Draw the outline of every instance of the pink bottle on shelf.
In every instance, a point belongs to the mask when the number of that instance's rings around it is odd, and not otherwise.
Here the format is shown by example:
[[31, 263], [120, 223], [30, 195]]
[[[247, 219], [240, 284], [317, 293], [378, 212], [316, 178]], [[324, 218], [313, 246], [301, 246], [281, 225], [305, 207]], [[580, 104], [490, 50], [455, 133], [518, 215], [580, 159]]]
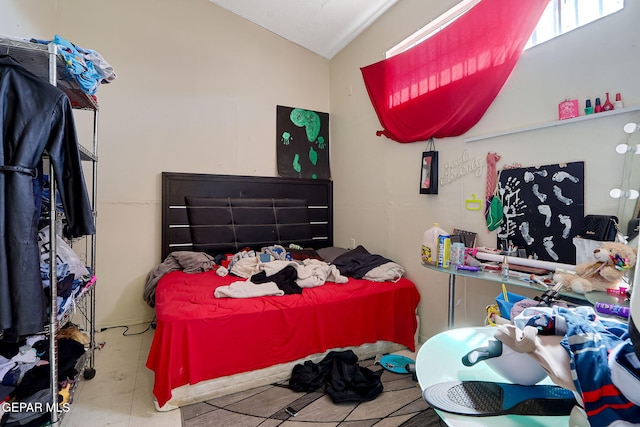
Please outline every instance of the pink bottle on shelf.
[[602, 110], [605, 111], [610, 111], [614, 109], [614, 105], [611, 102], [609, 98], [609, 92], [606, 93], [606, 98], [605, 102], [602, 107]]

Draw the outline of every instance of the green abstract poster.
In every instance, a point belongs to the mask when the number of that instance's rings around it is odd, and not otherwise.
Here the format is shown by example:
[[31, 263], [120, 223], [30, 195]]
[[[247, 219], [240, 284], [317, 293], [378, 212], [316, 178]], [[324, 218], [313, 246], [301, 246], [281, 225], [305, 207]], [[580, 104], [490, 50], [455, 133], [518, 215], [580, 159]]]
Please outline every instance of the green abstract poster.
[[277, 106], [276, 137], [278, 174], [283, 177], [288, 177], [318, 179], [330, 179], [329, 156], [329, 114], [308, 110], [283, 106]]

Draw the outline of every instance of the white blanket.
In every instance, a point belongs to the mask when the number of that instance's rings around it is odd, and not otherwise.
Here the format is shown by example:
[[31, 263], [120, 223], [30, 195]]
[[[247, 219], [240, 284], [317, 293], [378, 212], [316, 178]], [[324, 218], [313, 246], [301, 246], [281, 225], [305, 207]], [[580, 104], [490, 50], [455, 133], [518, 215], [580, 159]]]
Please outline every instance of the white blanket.
[[310, 288], [320, 286], [329, 281], [341, 284], [348, 282], [348, 278], [340, 274], [336, 266], [330, 265], [323, 261], [310, 259], [305, 260], [301, 263], [294, 261], [283, 261], [277, 260], [264, 263], [253, 257], [241, 259], [233, 265], [231, 272], [237, 276], [246, 278], [247, 280], [234, 282], [228, 285], [218, 287], [214, 292], [215, 298], [244, 298], [264, 296], [281, 296], [285, 293], [278, 288], [276, 283], [272, 282], [257, 284], [250, 281], [250, 277], [259, 272], [264, 271], [267, 277], [274, 275], [290, 265], [296, 268], [298, 278], [295, 282], [302, 288]]
[[363, 277], [364, 279], [376, 282], [380, 282], [389, 281], [396, 282], [405, 274], [405, 269], [400, 265], [394, 262], [388, 262], [372, 269], [366, 273]]
[[268, 282], [260, 284], [255, 284], [248, 280], [244, 281], [237, 281], [225, 286], [221, 286], [215, 289], [214, 294], [215, 298], [247, 298], [265, 296], [283, 296], [285, 292], [278, 288], [277, 284], [273, 282]]
[[341, 284], [345, 283], [349, 280], [346, 276], [342, 276], [339, 271], [334, 265], [330, 265], [323, 261], [312, 259], [305, 259], [302, 264], [295, 261], [280, 261], [278, 260], [265, 263], [260, 263], [258, 267], [261, 271], [265, 271], [267, 277], [277, 273], [287, 266], [290, 265], [296, 268], [298, 278], [295, 282], [302, 288], [310, 288], [320, 286], [329, 281]]

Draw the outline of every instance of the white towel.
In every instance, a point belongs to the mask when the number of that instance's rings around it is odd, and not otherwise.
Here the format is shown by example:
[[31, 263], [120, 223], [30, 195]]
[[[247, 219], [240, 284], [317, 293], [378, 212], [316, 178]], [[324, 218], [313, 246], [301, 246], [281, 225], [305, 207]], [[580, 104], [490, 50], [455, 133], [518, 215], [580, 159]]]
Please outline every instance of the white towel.
[[277, 284], [274, 282], [267, 282], [260, 284], [256, 284], [248, 281], [237, 281], [225, 286], [221, 286], [215, 289], [214, 294], [215, 298], [247, 298], [265, 296], [283, 296], [285, 292], [278, 288]]
[[323, 261], [308, 259], [304, 261], [304, 265], [298, 265], [297, 268], [298, 278], [296, 282], [301, 288], [309, 288], [322, 285], [326, 282], [329, 281], [341, 284], [348, 282], [348, 278], [342, 275], [335, 265], [330, 265]]

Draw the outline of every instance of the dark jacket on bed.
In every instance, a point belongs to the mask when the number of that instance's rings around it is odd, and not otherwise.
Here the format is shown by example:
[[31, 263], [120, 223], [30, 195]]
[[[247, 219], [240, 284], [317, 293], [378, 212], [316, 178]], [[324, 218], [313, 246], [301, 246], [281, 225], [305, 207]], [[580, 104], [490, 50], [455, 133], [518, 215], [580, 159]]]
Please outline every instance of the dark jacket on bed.
[[67, 222], [66, 233], [67, 237], [77, 237], [94, 233], [93, 217], [82, 171], [71, 107], [67, 96], [59, 89], [32, 74], [8, 56], [0, 55], [0, 121], [2, 149], [0, 153], [0, 331], [5, 331], [7, 335], [25, 335], [42, 331], [46, 317], [45, 301], [40, 274], [40, 257], [37, 237], [41, 203], [42, 178], [35, 170], [42, 166], [41, 157], [46, 150], [55, 171], [56, 180]]
[[332, 264], [336, 266], [342, 275], [360, 279], [364, 277], [370, 270], [392, 261], [380, 255], [372, 254], [367, 251], [363, 246], [359, 245], [354, 249], [347, 252], [339, 256], [333, 260]]

